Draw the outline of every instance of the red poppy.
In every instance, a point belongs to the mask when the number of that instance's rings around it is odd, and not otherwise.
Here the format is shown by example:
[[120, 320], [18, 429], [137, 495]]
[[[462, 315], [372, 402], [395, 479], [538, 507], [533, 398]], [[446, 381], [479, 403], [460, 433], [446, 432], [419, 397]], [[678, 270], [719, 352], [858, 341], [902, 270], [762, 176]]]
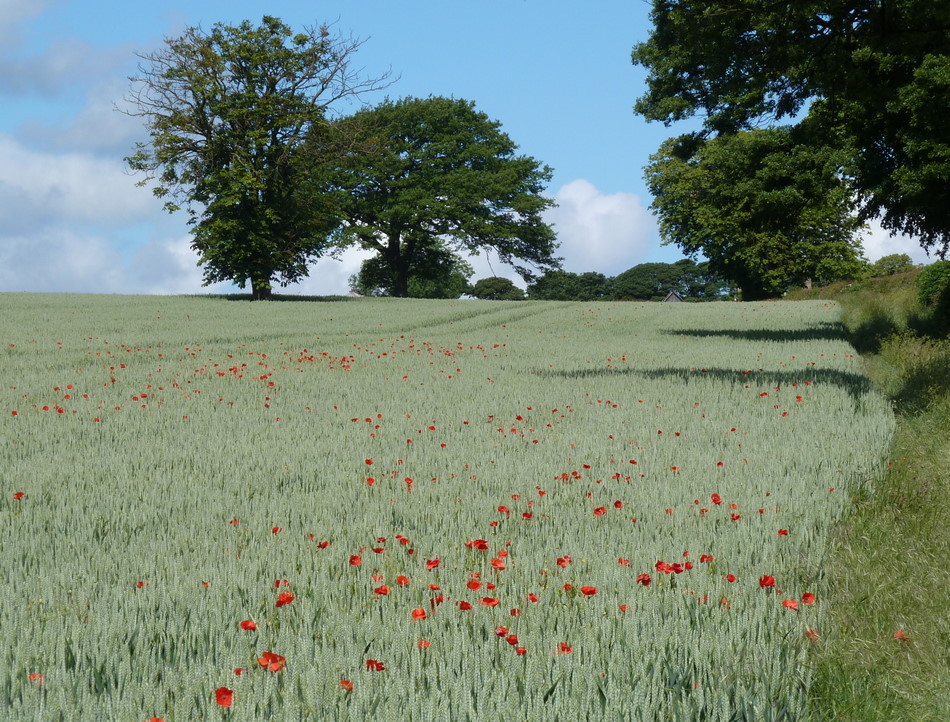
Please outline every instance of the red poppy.
[[372, 671], [381, 671], [385, 670], [385, 664], [377, 660], [371, 659], [366, 659], [366, 669]]
[[636, 582], [644, 586], [648, 586], [651, 582], [651, 576], [646, 573], [642, 573], [636, 578]]
[[264, 652], [258, 660], [259, 665], [266, 670], [276, 673], [283, 669], [286, 664], [286, 660], [283, 656], [270, 652]]
[[529, 512], [524, 512], [522, 515], [523, 519], [527, 520], [531, 520], [533, 518], [533, 514]]
[[518, 656], [522, 656], [526, 654], [526, 648], [521, 646], [517, 646], [519, 647], [516, 647], [515, 651]]
[[18, 501], [22, 499], [25, 495], [25, 493], [21, 491], [20, 491], [13, 493], [13, 498]]
[[349, 564], [353, 566], [357, 566], [361, 565], [362, 561], [361, 555], [351, 555], [349, 559]]
[[623, 502], [619, 500], [616, 500], [613, 504], [614, 508], [618, 509], [622, 509], [623, 507]]
[[797, 611], [799, 607], [798, 601], [787, 599], [783, 601], [783, 606], [794, 611]]
[[573, 652], [572, 648], [566, 642], [561, 642], [558, 647], [553, 654], [569, 654]]
[[598, 591], [596, 587], [592, 586], [584, 586], [580, 588], [581, 593], [585, 596], [591, 596], [595, 595]]
[[330, 542], [325, 540], [326, 541], [322, 541], [317, 544], [317, 548], [322, 549], [323, 549], [327, 548], [330, 544]]
[[728, 582], [732, 583], [736, 581], [736, 577], [735, 575], [730, 573], [731, 574], [727, 574], [725, 578]]
[[508, 634], [509, 630], [508, 627], [500, 626], [495, 629], [495, 634], [500, 637], [503, 637]]
[[812, 593], [804, 593], [801, 599], [803, 603], [808, 604], [813, 604], [815, 601], [815, 595]]
[[399, 586], [402, 587], [409, 585], [410, 581], [408, 577], [400, 575], [396, 577], [396, 581]]
[[426, 560], [426, 567], [427, 571], [431, 571], [440, 566], [441, 560], [438, 558], [431, 560]]
[[760, 588], [770, 588], [775, 586], [775, 580], [773, 576], [769, 575], [762, 575], [759, 580]]
[[494, 558], [496, 559], [492, 559], [490, 563], [492, 567], [497, 570], [503, 570], [506, 568], [506, 564], [504, 560], [499, 558]]
[[508, 644], [512, 646], [517, 646], [519, 641], [517, 634], [510, 634], [504, 639]]
[[556, 564], [562, 568], [566, 568], [571, 561], [571, 557], [567, 555], [563, 556], [565, 557], [561, 557], [556, 560]]
[[716, 505], [720, 505], [722, 503], [722, 499], [720, 495], [718, 493], [715, 493], [711, 494], [711, 499], [712, 503]]
[[623, 558], [618, 558], [618, 564], [621, 566], [629, 566], [629, 559]]
[[344, 679], [340, 681], [341, 688], [348, 692], [352, 692], [354, 688], [353, 683], [348, 680]]
[[42, 686], [45, 678], [43, 674], [35, 672], [29, 674], [28, 677], [29, 682]]
[[500, 599], [492, 597], [483, 597], [479, 603], [485, 606], [493, 607], [497, 605], [500, 601]]
[[292, 603], [295, 599], [294, 594], [290, 591], [284, 591], [278, 595], [275, 605], [277, 607], [281, 607], [288, 604]]
[[806, 638], [813, 642], [817, 642], [819, 638], [819, 635], [817, 631], [812, 629], [808, 629], [805, 634]]
[[417, 608], [412, 610], [411, 615], [412, 619], [417, 620], [421, 620], [427, 618], [427, 613], [425, 609], [421, 608]]
[[710, 562], [714, 560], [714, 558], [712, 555], [704, 554], [702, 556], [701, 554], [700, 559], [699, 558], [700, 563], [706, 563]]
[[257, 629], [257, 625], [254, 621], [250, 620], [241, 621], [239, 625], [242, 630], [249, 631], [253, 631]]
[[896, 630], [892, 638], [903, 641], [907, 641], [910, 639], [903, 630]]
[[428, 649], [432, 643], [428, 640], [424, 639], [420, 639], [417, 644], [418, 648], [421, 649]]
[[606, 507], [597, 507], [599, 508], [595, 508], [593, 512], [595, 516], [601, 516], [605, 515], [607, 511]]
[[462, 611], [466, 611], [471, 610], [472, 606], [469, 602], [465, 601], [461, 601], [457, 602], [458, 608]]
[[390, 589], [387, 585], [382, 585], [374, 589], [374, 593], [378, 595], [387, 595], [390, 593]]
[[626, 613], [628, 606], [627, 604], [619, 604], [619, 609], [622, 613]]
[[243, 668], [234, 668], [233, 672], [235, 676], [242, 676], [243, 674], [246, 670]]
[[787, 529], [779, 529], [777, 533], [778, 536], [788, 536], [789, 533]]
[[487, 551], [489, 547], [487, 540], [481, 539], [476, 539], [465, 542], [466, 547], [480, 551]]
[[539, 598], [538, 597], [535, 593], [529, 593], [526, 597], [527, 601], [534, 603], [538, 602]]
[[232, 518], [229, 522], [230, 525], [234, 526], [238, 526], [240, 522], [237, 518]]
[[217, 704], [225, 708], [229, 708], [233, 702], [233, 690], [226, 687], [220, 687], [215, 690], [215, 698]]

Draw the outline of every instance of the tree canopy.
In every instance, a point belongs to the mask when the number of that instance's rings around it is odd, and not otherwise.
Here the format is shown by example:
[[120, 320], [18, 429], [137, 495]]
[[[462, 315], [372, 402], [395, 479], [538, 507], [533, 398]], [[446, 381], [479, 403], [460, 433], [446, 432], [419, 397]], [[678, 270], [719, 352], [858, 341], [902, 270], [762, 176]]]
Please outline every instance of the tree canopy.
[[[424, 243], [416, 248], [408, 268], [408, 284], [405, 296], [412, 298], [433, 298], [456, 299], [470, 290], [468, 280], [475, 271], [470, 264], [437, 239], [433, 239], [428, 243]], [[397, 280], [392, 268], [380, 254], [363, 261], [359, 272], [351, 280], [352, 287], [363, 295], [384, 296], [394, 296]]]
[[[542, 219], [542, 212], [554, 203], [542, 194], [552, 170], [530, 157], [516, 154], [517, 147], [499, 126], [467, 100], [432, 97], [389, 101], [334, 121], [336, 131], [348, 138], [362, 139], [358, 150], [347, 155], [340, 164], [333, 183], [340, 189], [339, 208], [344, 222], [343, 241], [376, 251], [392, 278], [391, 295], [407, 296], [416, 256], [438, 243], [455, 252], [495, 251], [503, 262], [514, 267], [523, 278], [530, 281], [537, 272], [557, 267], [555, 233]], [[314, 142], [318, 145], [324, 141], [318, 135]]]
[[917, 236], [923, 248], [945, 257], [950, 243], [950, 95], [950, 3], [927, 0], [857, 0], [833, 3], [711, 0], [653, 0], [651, 38], [633, 48], [632, 60], [648, 69], [648, 89], [634, 108], [646, 118], [670, 123], [697, 115], [703, 117], [703, 137], [727, 135], [798, 116], [820, 145], [848, 151], [848, 164], [842, 169], [860, 199], [863, 219], [881, 215], [884, 228]]
[[703, 300], [714, 300], [727, 297], [729, 292], [728, 284], [712, 272], [708, 260], [697, 264], [691, 259], [686, 258], [672, 263], [644, 263], [636, 265], [615, 277], [612, 282], [613, 298], [621, 300], [654, 300], [662, 298], [670, 291], [675, 291], [684, 298]]
[[139, 144], [127, 161], [132, 169], [146, 173], [144, 184], [155, 181], [154, 194], [165, 199], [168, 211], [186, 207], [193, 236], [192, 247], [198, 252], [206, 284], [230, 279], [243, 288], [249, 281], [255, 298], [269, 298], [274, 280], [285, 286], [307, 275], [307, 264], [322, 254], [338, 221], [334, 207], [315, 194], [325, 179], [313, 155], [303, 153], [305, 139], [325, 129], [328, 108], [343, 99], [384, 86], [385, 77], [365, 79], [350, 63], [361, 41], [333, 35], [326, 25], [295, 33], [277, 18], [265, 16], [257, 27], [247, 20], [236, 26], [217, 23], [207, 32], [194, 26], [178, 37], [167, 39], [163, 49], [142, 55], [138, 73], [131, 78], [133, 114], [144, 118], [151, 142]]
[[608, 300], [612, 293], [612, 280], [601, 273], [593, 272], [576, 273], [560, 270], [555, 270], [547, 273], [527, 287], [528, 297], [533, 300], [591, 301]]
[[523, 300], [525, 297], [524, 291], [516, 286], [510, 279], [496, 276], [479, 279], [470, 290], [469, 294], [481, 300]]
[[854, 276], [861, 269], [860, 244], [856, 234], [861, 225], [852, 212], [853, 202], [850, 191], [840, 178], [836, 154], [830, 149], [797, 142], [789, 128], [744, 131], [696, 144], [689, 138], [670, 139], [651, 159], [646, 175], [664, 244], [676, 244], [686, 255], [704, 254], [713, 273], [732, 282], [741, 289], [744, 300], [756, 300], [781, 294], [791, 285], [801, 285], [811, 278], [819, 282]]

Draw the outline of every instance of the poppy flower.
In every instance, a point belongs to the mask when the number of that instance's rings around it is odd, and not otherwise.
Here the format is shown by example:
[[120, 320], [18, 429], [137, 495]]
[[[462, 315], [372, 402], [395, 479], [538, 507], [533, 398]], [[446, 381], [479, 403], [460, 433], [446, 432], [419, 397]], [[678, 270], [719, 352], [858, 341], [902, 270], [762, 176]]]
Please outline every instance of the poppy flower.
[[711, 493], [711, 500], [713, 504], [717, 505], [721, 505], [722, 501], [722, 500], [721, 496], [717, 493], [713, 493], [712, 495]]
[[294, 594], [290, 591], [284, 591], [278, 595], [275, 605], [278, 608], [291, 603], [295, 600]]
[[432, 571], [440, 565], [441, 561], [438, 557], [435, 559], [426, 561], [426, 567], [427, 571]]
[[408, 586], [411, 580], [407, 577], [401, 575], [396, 577], [396, 581], [399, 586], [402, 587]]
[[596, 587], [592, 586], [584, 586], [579, 589], [583, 595], [588, 597], [595, 595], [598, 591]]
[[421, 608], [412, 609], [411, 616], [413, 620], [421, 620], [427, 618], [427, 613], [425, 609]]
[[371, 659], [366, 659], [366, 669], [372, 671], [385, 671], [385, 664], [377, 660]]
[[480, 551], [487, 551], [489, 547], [487, 540], [481, 539], [476, 539], [465, 542], [466, 547]]
[[351, 555], [349, 559], [349, 564], [353, 566], [358, 566], [362, 564], [362, 559], [360, 555]]
[[907, 641], [910, 639], [903, 630], [896, 630], [892, 638], [903, 641]]
[[420, 639], [417, 644], [418, 648], [423, 650], [429, 648], [431, 644], [429, 640], [424, 639]]
[[220, 687], [215, 690], [215, 700], [218, 705], [225, 708], [229, 708], [233, 702], [233, 690], [226, 687]]
[[526, 648], [521, 646], [517, 646], [519, 647], [516, 647], [515, 651], [518, 656], [522, 656], [526, 654]]
[[779, 529], [777, 533], [778, 536], [788, 536], [789, 533], [787, 529]]
[[246, 670], [243, 668], [234, 668], [233, 672], [235, 676], [242, 676], [243, 674]]
[[239, 625], [242, 630], [249, 631], [253, 631], [257, 629], [257, 625], [254, 621], [250, 620], [241, 621]]
[[472, 579], [467, 582], [466, 586], [473, 591], [477, 591], [481, 586], [481, 582], [477, 579]]
[[594, 515], [597, 516], [601, 516], [605, 515], [607, 511], [606, 507], [598, 507], [593, 510]]
[[374, 593], [378, 595], [387, 595], [390, 593], [390, 589], [387, 585], [382, 585], [374, 589]]
[[457, 602], [458, 608], [462, 611], [466, 611], [471, 610], [472, 606], [469, 602], [465, 601], [461, 601]]
[[558, 647], [553, 654], [569, 654], [573, 652], [572, 648], [566, 642], [561, 642]]
[[652, 580], [650, 575], [646, 573], [642, 573], [636, 578], [636, 582], [644, 586], [649, 586]]
[[510, 634], [504, 639], [508, 644], [512, 646], [517, 646], [519, 641], [517, 634]]
[[45, 678], [43, 674], [34, 672], [29, 674], [28, 677], [29, 682], [42, 686]]
[[270, 652], [264, 652], [261, 657], [258, 658], [259, 665], [266, 670], [274, 673], [278, 672], [284, 668], [286, 664], [286, 660], [283, 656]]
[[509, 630], [508, 627], [500, 626], [495, 629], [495, 634], [500, 637], [503, 637], [508, 634]]
[[616, 500], [613, 504], [614, 508], [618, 509], [622, 509], [623, 507], [623, 502], [619, 500]]
[[538, 597], [535, 593], [529, 593], [526, 597], [527, 601], [534, 603], [538, 602], [539, 598]]
[[281, 532], [282, 531], [282, 527], [278, 526], [274, 526], [271, 531], [272, 531], [272, 534], [277, 534]]
[[806, 638], [813, 642], [817, 642], [819, 638], [819, 635], [817, 631], [812, 629], [808, 629], [805, 634]]
[[344, 679], [340, 681], [341, 688], [348, 692], [352, 692], [354, 688], [353, 683], [348, 680]]
[[13, 498], [18, 501], [22, 499], [25, 495], [25, 493], [21, 491], [20, 491], [13, 493]]
[[737, 580], [735, 575], [730, 573], [731, 574], [727, 574], [725, 578], [728, 582], [733, 583]]
[[704, 554], [702, 556], [701, 554], [700, 559], [699, 558], [700, 563], [706, 563], [710, 562], [714, 560], [714, 558], [712, 555]]
[[815, 595], [812, 593], [804, 593], [801, 598], [802, 602], [806, 604], [813, 604], [815, 601]]
[[621, 566], [629, 566], [629, 559], [625, 558], [618, 558], [618, 564]]
[[556, 560], [556, 564], [562, 568], [566, 568], [571, 561], [571, 557], [567, 555], [563, 556], [565, 557], [561, 557]]
[[794, 611], [797, 611], [799, 607], [798, 601], [787, 599], [783, 601], [783, 606]]
[[504, 560], [499, 558], [496, 558], [491, 560], [490, 564], [494, 569], [499, 570], [503, 570], [506, 568], [506, 564]]
[[498, 605], [497, 604], [501, 601], [497, 598], [491, 597], [483, 597], [479, 603], [485, 606], [493, 607]]
[[773, 576], [769, 575], [762, 575], [759, 580], [759, 584], [761, 588], [770, 588], [775, 586], [775, 580]]

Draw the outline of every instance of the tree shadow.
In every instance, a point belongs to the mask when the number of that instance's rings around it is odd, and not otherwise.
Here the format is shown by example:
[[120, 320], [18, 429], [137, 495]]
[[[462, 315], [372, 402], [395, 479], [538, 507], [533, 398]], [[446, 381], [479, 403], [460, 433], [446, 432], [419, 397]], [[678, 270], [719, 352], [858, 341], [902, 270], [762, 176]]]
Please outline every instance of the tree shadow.
[[775, 342], [820, 340], [835, 341], [848, 341], [845, 329], [839, 323], [823, 322], [803, 328], [786, 330], [776, 329], [665, 329], [662, 333], [675, 336], [691, 336], [699, 338], [709, 338], [718, 337], [757, 342]]
[[[277, 294], [273, 294], [269, 301], [274, 302], [346, 302], [361, 300], [361, 297], [334, 295], [324, 296], [287, 294], [283, 295]], [[233, 294], [209, 294], [203, 297], [219, 299], [230, 301], [253, 301], [252, 294], [248, 293], [237, 293]]]
[[613, 368], [560, 370], [540, 369], [534, 373], [539, 377], [555, 377], [571, 379], [588, 379], [618, 377], [636, 377], [677, 381], [683, 384], [701, 384], [710, 378], [733, 383], [737, 385], [775, 388], [797, 384], [802, 389], [807, 381], [813, 384], [832, 384], [842, 387], [855, 399], [870, 393], [874, 387], [864, 374], [830, 369], [811, 368], [798, 370], [764, 370], [744, 371], [722, 368], [706, 368], [690, 369], [671, 367], [654, 369]]

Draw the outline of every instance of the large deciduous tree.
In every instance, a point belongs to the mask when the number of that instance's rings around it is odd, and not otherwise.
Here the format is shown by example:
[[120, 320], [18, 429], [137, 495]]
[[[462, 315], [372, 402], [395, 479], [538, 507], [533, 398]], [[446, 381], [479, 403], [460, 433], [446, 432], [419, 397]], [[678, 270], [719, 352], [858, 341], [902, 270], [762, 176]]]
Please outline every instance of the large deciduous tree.
[[826, 281], [858, 275], [862, 267], [857, 232], [862, 226], [853, 213], [853, 198], [841, 175], [834, 151], [797, 141], [788, 129], [779, 128], [727, 134], [700, 144], [673, 138], [664, 144], [646, 169], [646, 179], [654, 200], [651, 207], [657, 212], [663, 244], [675, 244], [687, 255], [704, 254], [713, 273], [736, 283], [746, 301], [778, 296], [790, 286], [804, 284], [807, 280]]
[[[468, 262], [437, 239], [416, 248], [408, 269], [409, 278], [406, 295], [411, 298], [456, 299], [469, 291], [469, 279], [475, 271]], [[394, 296], [397, 279], [392, 268], [381, 255], [376, 255], [363, 261], [359, 272], [351, 278], [351, 284], [355, 290], [364, 295], [381, 296]]]
[[439, 244], [455, 252], [495, 251], [503, 262], [513, 266], [525, 280], [533, 279], [535, 272], [557, 267], [555, 233], [542, 219], [542, 212], [554, 203], [542, 194], [552, 170], [530, 157], [516, 154], [517, 147], [499, 126], [467, 100], [432, 97], [389, 101], [335, 121], [336, 131], [348, 138], [362, 138], [364, 142], [341, 163], [335, 180], [344, 224], [343, 241], [377, 251], [392, 280], [391, 295], [407, 297], [416, 256]]
[[[151, 142], [138, 144], [135, 153], [127, 159], [131, 169], [147, 173], [142, 185], [154, 181], [154, 194], [165, 199], [169, 212], [185, 206], [205, 284], [229, 280], [243, 288], [250, 282], [254, 299], [269, 299], [274, 280], [285, 286], [307, 275], [307, 264], [322, 254], [339, 219], [315, 179], [325, 180], [320, 163], [334, 164], [330, 160], [303, 153], [306, 138], [320, 134], [327, 125], [327, 109], [339, 101], [384, 86], [386, 77], [366, 79], [351, 64], [362, 41], [335, 35], [324, 25], [296, 33], [277, 18], [265, 16], [259, 26], [215, 24], [208, 32], [193, 26], [179, 37], [167, 39], [163, 49], [142, 55], [138, 73], [131, 78], [131, 114], [144, 117]], [[325, 143], [322, 151], [332, 151], [333, 144]]]
[[808, 113], [804, 121], [822, 144], [849, 150], [847, 173], [862, 202], [862, 215], [866, 220], [880, 214], [885, 228], [917, 236], [923, 248], [944, 257], [950, 243], [950, 59], [950, 3], [931, 0], [837, 0], [833, 2], [775, 2], [771, 0], [653, 0], [652, 18], [654, 25], [650, 38], [634, 47], [632, 60], [648, 69], [648, 89], [634, 107], [647, 118], [670, 123], [697, 115], [703, 118], [705, 136], [729, 134]]

